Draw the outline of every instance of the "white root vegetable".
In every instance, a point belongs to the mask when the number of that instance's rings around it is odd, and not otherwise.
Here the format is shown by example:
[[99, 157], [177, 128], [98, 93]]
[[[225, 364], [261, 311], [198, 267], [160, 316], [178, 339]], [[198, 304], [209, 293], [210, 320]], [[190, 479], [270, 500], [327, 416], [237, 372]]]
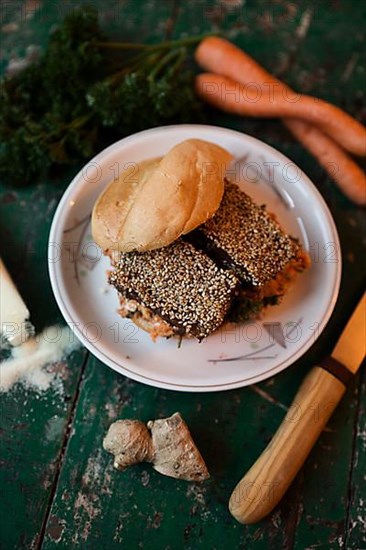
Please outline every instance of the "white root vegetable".
[[144, 423], [136, 420], [119, 420], [111, 425], [103, 442], [104, 449], [115, 456], [114, 465], [117, 469], [123, 470], [131, 465], [146, 461], [151, 463], [154, 469], [166, 476], [192, 481], [202, 481], [210, 477], [205, 463], [193, 440], [186, 424], [179, 413], [175, 413], [171, 417], [148, 422], [146, 427]]

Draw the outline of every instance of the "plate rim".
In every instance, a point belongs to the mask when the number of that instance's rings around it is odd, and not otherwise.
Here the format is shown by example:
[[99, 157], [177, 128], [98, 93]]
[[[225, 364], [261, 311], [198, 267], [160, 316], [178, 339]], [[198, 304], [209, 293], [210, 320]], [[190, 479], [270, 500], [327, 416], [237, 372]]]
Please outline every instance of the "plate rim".
[[[48, 240], [48, 269], [52, 290], [57, 304], [65, 320], [75, 335], [81, 342], [96, 358], [119, 374], [138, 382], [162, 389], [166, 389], [188, 393], [225, 391], [247, 386], [264, 380], [288, 368], [308, 351], [320, 336], [325, 328], [333, 312], [338, 297], [342, 273], [342, 257], [339, 236], [335, 222], [328, 206], [320, 192], [303, 170], [289, 158], [274, 147], [259, 139], [248, 134], [228, 128], [214, 125], [198, 124], [179, 124], [152, 128], [138, 132], [117, 141], [105, 148], [83, 165], [66, 188], [59, 202], [54, 214]], [[114, 359], [107, 355], [90, 341], [86, 338], [73, 319], [63, 298], [63, 294], [58, 284], [56, 266], [58, 262], [51, 261], [50, 250], [50, 244], [57, 242], [58, 223], [66, 204], [74, 190], [78, 187], [83, 171], [88, 164], [95, 163], [102, 157], [116, 149], [147, 134], [159, 133], [168, 130], [173, 131], [178, 129], [196, 131], [197, 129], [218, 132], [248, 139], [272, 153], [278, 155], [301, 171], [302, 177], [318, 202], [326, 216], [326, 221], [339, 253], [339, 260], [336, 265], [333, 288], [330, 301], [327, 306], [317, 332], [316, 338], [308, 338], [301, 347], [291, 356], [264, 372], [242, 380], [220, 384], [214, 384], [194, 385], [165, 382], [132, 371], [123, 364], [117, 364]]]

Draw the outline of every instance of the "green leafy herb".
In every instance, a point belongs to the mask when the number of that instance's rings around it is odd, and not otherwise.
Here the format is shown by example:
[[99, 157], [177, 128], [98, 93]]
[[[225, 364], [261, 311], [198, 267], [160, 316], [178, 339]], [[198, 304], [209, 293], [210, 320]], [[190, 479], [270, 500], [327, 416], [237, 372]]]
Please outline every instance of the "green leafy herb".
[[229, 312], [229, 320], [236, 323], [240, 323], [254, 318], [260, 313], [262, 309], [270, 305], [272, 306], [278, 304], [280, 300], [280, 296], [271, 296], [265, 297], [260, 300], [253, 299], [246, 296], [244, 292], [242, 292], [234, 299], [233, 303]]
[[82, 7], [72, 11], [51, 37], [46, 51], [38, 63], [29, 67], [12, 78], [4, 77], [0, 83], [0, 175], [5, 181], [28, 184], [55, 164], [64, 165], [90, 158], [96, 151], [115, 139], [146, 128], [164, 124], [196, 121], [200, 119], [200, 104], [193, 92], [193, 77], [186, 68], [187, 51], [185, 46], [197, 42], [199, 38], [191, 38], [153, 45], [120, 43], [109, 42], [100, 29], [96, 10], [90, 7]]

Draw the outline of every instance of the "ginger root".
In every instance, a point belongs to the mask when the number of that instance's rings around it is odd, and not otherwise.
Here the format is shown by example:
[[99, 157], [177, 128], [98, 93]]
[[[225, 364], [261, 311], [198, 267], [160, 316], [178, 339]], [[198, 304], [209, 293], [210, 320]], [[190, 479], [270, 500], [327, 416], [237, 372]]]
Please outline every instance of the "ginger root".
[[151, 462], [153, 455], [151, 436], [145, 424], [137, 420], [118, 420], [111, 425], [103, 442], [103, 446], [105, 450], [115, 455], [114, 466], [116, 469], [125, 470], [128, 466], [146, 461]]
[[146, 427], [144, 423], [137, 420], [119, 420], [111, 425], [103, 442], [104, 449], [115, 456], [114, 463], [115, 468], [122, 470], [133, 464], [139, 463], [144, 461], [152, 463], [154, 469], [166, 476], [192, 481], [201, 481], [210, 477], [206, 465], [193, 440], [186, 424], [179, 413], [175, 413], [171, 417], [148, 422]]

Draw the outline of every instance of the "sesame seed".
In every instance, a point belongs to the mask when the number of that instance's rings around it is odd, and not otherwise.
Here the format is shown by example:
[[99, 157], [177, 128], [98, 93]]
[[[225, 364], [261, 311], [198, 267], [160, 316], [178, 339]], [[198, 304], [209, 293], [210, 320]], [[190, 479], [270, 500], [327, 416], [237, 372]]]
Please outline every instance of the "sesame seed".
[[110, 275], [110, 283], [114, 285], [121, 295], [136, 300], [154, 313], [160, 316], [181, 333], [190, 333], [200, 339], [207, 336], [221, 325], [229, 309], [234, 294], [239, 282], [233, 272], [219, 268], [208, 256], [183, 240], [179, 239], [167, 247], [142, 253], [138, 252], [122, 253], [115, 263], [115, 269]]
[[263, 205], [259, 206], [245, 193], [236, 185], [226, 179], [224, 196], [219, 209], [213, 217], [187, 237], [191, 242], [200, 244], [204, 250], [225, 267], [230, 267], [242, 281], [253, 286], [260, 286], [276, 276], [293, 259], [299, 254], [300, 247], [296, 240], [285, 234], [272, 214], [266, 212]]

